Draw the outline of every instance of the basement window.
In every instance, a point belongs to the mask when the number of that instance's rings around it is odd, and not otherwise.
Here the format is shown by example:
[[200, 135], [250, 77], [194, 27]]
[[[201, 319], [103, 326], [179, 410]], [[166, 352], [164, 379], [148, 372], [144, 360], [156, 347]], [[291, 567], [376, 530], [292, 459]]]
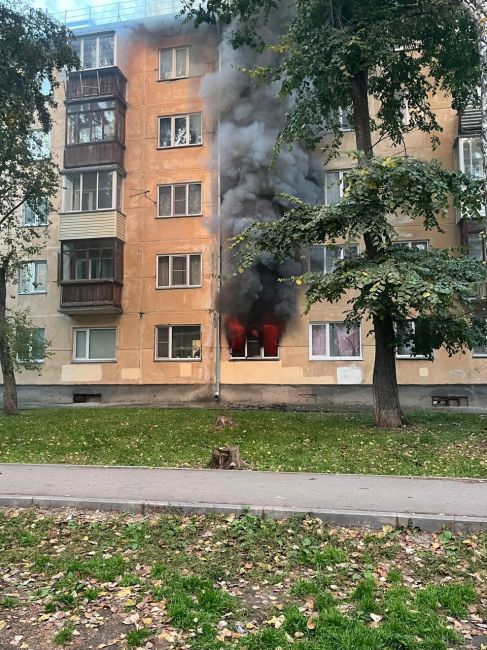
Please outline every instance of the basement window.
[[260, 328], [248, 328], [238, 323], [234, 322], [229, 326], [230, 332], [229, 340], [230, 346], [230, 354], [232, 359], [245, 359], [249, 360], [266, 359], [270, 359], [274, 360], [279, 359], [279, 345], [280, 329], [277, 325], [269, 324], [265, 324]]

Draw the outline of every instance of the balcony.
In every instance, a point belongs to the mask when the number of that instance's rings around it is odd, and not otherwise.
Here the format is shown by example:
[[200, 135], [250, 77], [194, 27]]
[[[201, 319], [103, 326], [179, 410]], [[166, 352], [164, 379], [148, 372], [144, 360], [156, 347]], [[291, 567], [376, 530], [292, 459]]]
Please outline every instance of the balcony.
[[70, 101], [82, 99], [108, 97], [115, 97], [125, 102], [127, 80], [117, 67], [111, 67], [94, 70], [89, 70], [72, 72], [66, 82], [66, 101]]
[[105, 164], [116, 165], [123, 169], [124, 165], [124, 154], [125, 148], [120, 142], [114, 141], [109, 142], [97, 142], [66, 145], [64, 152], [64, 169], [80, 167], [86, 167]]
[[78, 212], [66, 213], [59, 214], [59, 241], [72, 240], [81, 240], [91, 238], [117, 238], [124, 242], [125, 238], [125, 230], [126, 220], [125, 215], [117, 210], [109, 210], [105, 211]]
[[61, 282], [61, 296], [60, 311], [67, 314], [92, 313], [120, 313], [122, 310], [122, 283], [115, 280], [88, 280], [86, 281], [77, 281]]

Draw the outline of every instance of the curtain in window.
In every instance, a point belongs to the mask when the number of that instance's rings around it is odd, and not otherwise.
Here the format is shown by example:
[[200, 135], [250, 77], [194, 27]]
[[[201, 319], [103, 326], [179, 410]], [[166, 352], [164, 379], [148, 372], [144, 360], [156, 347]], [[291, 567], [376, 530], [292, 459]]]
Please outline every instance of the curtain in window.
[[182, 286], [187, 285], [187, 260], [186, 256], [172, 256], [172, 285], [178, 286]]
[[180, 48], [182, 49], [177, 49], [175, 54], [176, 58], [176, 77], [187, 77], [187, 48]]
[[175, 185], [173, 189], [174, 195], [174, 215], [186, 215], [186, 197], [187, 185]]
[[202, 131], [201, 114], [194, 114], [190, 116], [190, 144], [200, 144], [202, 141]]
[[264, 324], [263, 333], [264, 357], [278, 357], [280, 328], [274, 324]]
[[192, 286], [201, 285], [201, 255], [190, 255], [190, 273], [189, 284]]
[[89, 339], [89, 359], [113, 359], [115, 356], [115, 329], [91, 329]]
[[312, 356], [326, 356], [326, 324], [319, 325], [312, 325]]
[[329, 325], [330, 329], [330, 357], [338, 357], [342, 356], [351, 357], [360, 355], [360, 338], [359, 331], [356, 327], [347, 332], [346, 326], [344, 324], [332, 323]]
[[171, 216], [172, 186], [159, 186], [159, 216]]
[[187, 120], [186, 115], [182, 117], [176, 117], [174, 121], [175, 123], [175, 143], [174, 141], [175, 146], [187, 144]]
[[172, 70], [173, 54], [172, 50], [164, 50], [160, 52], [160, 79], [163, 80], [172, 79]]
[[159, 147], [168, 147], [172, 146], [171, 137], [171, 118], [161, 118], [159, 122]]
[[192, 215], [201, 213], [201, 184], [197, 183], [189, 184], [188, 189], [188, 214]]

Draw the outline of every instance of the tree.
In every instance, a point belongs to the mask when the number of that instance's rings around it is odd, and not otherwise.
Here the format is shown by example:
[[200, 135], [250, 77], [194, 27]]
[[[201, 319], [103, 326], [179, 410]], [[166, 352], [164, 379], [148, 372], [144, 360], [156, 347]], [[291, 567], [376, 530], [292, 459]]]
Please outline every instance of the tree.
[[10, 281], [16, 282], [18, 271], [23, 262], [38, 253], [43, 245], [44, 229], [22, 226], [18, 211], [26, 207], [35, 214], [46, 213], [51, 207], [50, 198], [57, 190], [59, 174], [51, 156], [42, 146], [51, 128], [50, 110], [56, 107], [54, 91], [59, 84], [56, 78], [57, 70], [77, 67], [79, 61], [69, 45], [70, 33], [43, 11], [17, 4], [3, 3], [0, 7], [0, 359], [4, 388], [4, 410], [7, 415], [16, 414], [18, 409], [15, 376], [17, 341], [15, 330], [27, 327], [26, 313], [9, 310], [7, 306], [7, 286]]
[[[434, 208], [444, 213], [450, 196], [458, 203], [462, 182], [471, 189], [464, 195], [471, 219], [480, 214], [471, 193], [476, 191], [466, 178], [448, 174], [437, 165], [419, 167], [415, 160], [374, 161], [374, 146], [387, 137], [393, 145], [402, 145], [405, 132], [415, 129], [431, 134], [432, 146], [436, 146], [441, 128], [431, 107], [431, 96], [440, 91], [450, 93], [455, 110], [465, 108], [480, 80], [476, 23], [458, 0], [292, 0], [286, 29], [278, 43], [264, 43], [260, 29], [288, 4], [277, 0], [210, 0], [185, 0], [183, 13], [198, 25], [204, 22], [227, 25], [233, 45], [272, 50], [281, 56], [277, 64], [251, 72], [264, 81], [280, 82], [282, 95], [293, 96], [294, 102], [276, 144], [276, 150], [299, 141], [314, 149], [328, 132], [333, 133], [326, 150], [334, 156], [341, 142], [339, 111], [350, 108], [359, 153], [358, 167], [348, 180], [349, 197], [336, 212], [296, 202], [294, 208], [277, 223], [282, 225], [282, 237], [274, 232], [283, 249], [271, 245], [268, 237], [273, 225], [252, 228], [239, 242], [252, 238], [252, 245], [281, 256], [280, 250], [294, 253], [298, 244], [314, 243], [306, 229], [312, 228], [313, 218], [317, 220], [314, 242], [332, 242], [343, 234], [363, 237], [366, 252], [354, 263], [345, 263], [329, 278], [313, 279], [307, 295], [310, 302], [344, 294], [346, 272], [367, 273], [373, 270], [374, 284], [351, 282], [359, 296], [353, 299], [348, 323], [367, 313], [372, 322], [376, 350], [373, 381], [374, 404], [378, 426], [398, 426], [402, 424], [394, 352], [406, 319], [406, 297], [399, 309], [396, 304], [397, 295], [389, 279], [397, 274], [405, 280], [407, 253], [391, 246], [393, 235], [386, 212], [408, 208], [417, 219], [421, 209]], [[449, 322], [453, 307], [439, 300], [437, 312], [429, 314], [427, 325], [410, 335], [416, 348], [428, 330], [435, 346], [441, 339], [439, 327], [450, 327], [458, 346], [471, 344], [466, 326], [475, 326], [476, 337], [481, 335], [482, 326], [479, 320], [460, 315], [471, 289], [456, 284], [455, 308], [460, 320]], [[430, 260], [425, 271], [431, 272], [436, 263], [444, 281], [453, 288], [455, 264], [432, 250], [421, 257]], [[407, 312], [409, 319], [425, 310], [425, 299], [418, 300], [419, 284], [410, 296]], [[469, 260], [462, 261], [470, 281], [482, 278], [483, 268]], [[389, 192], [400, 190], [400, 176], [413, 195], [394, 198]], [[374, 118], [369, 112], [369, 97], [374, 97], [379, 108]], [[440, 225], [429, 212], [424, 222], [435, 228]], [[407, 101], [410, 121], [406, 127], [402, 112]], [[334, 214], [351, 223], [345, 232]], [[298, 230], [288, 242], [290, 222]], [[434, 190], [441, 190], [441, 201], [434, 196]], [[441, 341], [451, 350], [445, 337]]]

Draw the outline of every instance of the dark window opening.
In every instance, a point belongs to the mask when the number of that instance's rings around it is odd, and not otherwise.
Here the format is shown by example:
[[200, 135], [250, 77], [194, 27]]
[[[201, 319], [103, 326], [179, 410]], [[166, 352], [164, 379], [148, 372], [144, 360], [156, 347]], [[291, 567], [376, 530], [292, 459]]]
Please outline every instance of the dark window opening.
[[231, 357], [237, 359], [275, 359], [279, 358], [279, 348], [280, 326], [272, 324], [265, 324], [256, 328], [248, 328], [232, 319], [229, 324], [230, 335], [229, 339]]
[[101, 394], [97, 393], [92, 394], [80, 393], [73, 393], [73, 403], [101, 403]]

